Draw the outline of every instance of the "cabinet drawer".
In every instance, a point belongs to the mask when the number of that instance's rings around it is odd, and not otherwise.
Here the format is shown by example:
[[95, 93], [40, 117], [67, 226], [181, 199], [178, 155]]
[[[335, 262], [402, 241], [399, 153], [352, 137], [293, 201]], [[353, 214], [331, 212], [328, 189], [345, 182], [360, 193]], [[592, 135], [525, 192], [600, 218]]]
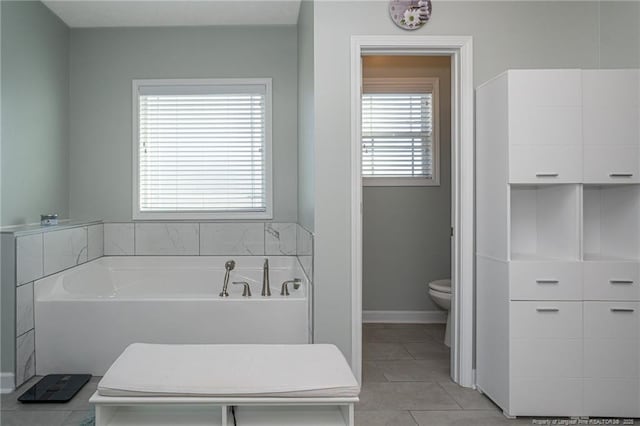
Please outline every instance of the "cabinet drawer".
[[587, 416], [610, 417], [640, 417], [640, 405], [638, 402], [640, 399], [640, 384], [637, 379], [600, 379], [584, 378], [584, 407], [585, 411], [583, 415]]
[[510, 302], [511, 338], [559, 338], [582, 339], [582, 302], [533, 301]]
[[607, 339], [640, 339], [640, 303], [636, 302], [613, 302], [584, 302], [584, 334], [585, 339], [596, 339], [600, 338]]
[[578, 262], [510, 262], [510, 300], [582, 300], [582, 264]]
[[640, 300], [640, 264], [632, 262], [584, 262], [584, 296], [585, 300], [614, 300], [635, 301]]
[[576, 183], [582, 181], [582, 147], [578, 145], [557, 146], [549, 145], [534, 146], [530, 145], [516, 145], [510, 147], [510, 183]]
[[584, 183], [635, 183], [640, 182], [640, 162], [638, 146], [632, 146], [626, 145], [622, 146], [606, 145], [586, 145], [583, 147], [584, 155]]
[[583, 374], [583, 339], [511, 339], [511, 377], [542, 378], [581, 378]]
[[583, 415], [583, 394], [582, 389], [583, 379], [526, 378], [511, 378], [511, 401], [509, 414], [516, 416], [578, 416]]
[[[636, 378], [640, 381], [640, 361], [639, 354], [640, 340], [636, 339], [584, 339], [584, 376], [592, 378]], [[615, 332], [613, 329], [610, 335], [615, 336]]]

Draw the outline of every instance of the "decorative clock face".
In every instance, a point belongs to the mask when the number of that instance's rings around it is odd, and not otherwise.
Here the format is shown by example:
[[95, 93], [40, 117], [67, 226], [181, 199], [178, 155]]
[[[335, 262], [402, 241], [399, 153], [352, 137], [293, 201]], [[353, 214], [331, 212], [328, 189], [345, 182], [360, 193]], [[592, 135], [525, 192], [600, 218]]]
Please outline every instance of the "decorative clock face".
[[394, 23], [403, 29], [414, 30], [423, 26], [431, 17], [432, 7], [430, 0], [391, 0], [389, 4], [389, 10], [390, 16]]

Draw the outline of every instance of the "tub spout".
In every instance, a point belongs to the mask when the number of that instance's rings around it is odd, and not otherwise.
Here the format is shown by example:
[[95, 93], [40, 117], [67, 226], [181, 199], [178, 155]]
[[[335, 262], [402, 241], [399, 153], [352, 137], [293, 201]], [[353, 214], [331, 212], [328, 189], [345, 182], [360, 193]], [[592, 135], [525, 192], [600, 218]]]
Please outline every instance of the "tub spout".
[[222, 292], [218, 295], [221, 297], [229, 297], [228, 288], [230, 273], [235, 267], [235, 261], [231, 260], [230, 260], [225, 263], [225, 268], [226, 272], [225, 273], [223, 287]]
[[271, 293], [269, 279], [269, 265], [268, 258], [265, 258], [265, 259], [263, 267], [263, 283], [261, 295], [264, 296], [271, 296]]

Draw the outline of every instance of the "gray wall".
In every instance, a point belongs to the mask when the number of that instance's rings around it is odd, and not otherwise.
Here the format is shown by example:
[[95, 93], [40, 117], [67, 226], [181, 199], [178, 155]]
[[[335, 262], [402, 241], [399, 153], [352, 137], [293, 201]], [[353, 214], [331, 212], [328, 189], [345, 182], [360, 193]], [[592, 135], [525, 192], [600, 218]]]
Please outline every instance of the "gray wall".
[[368, 56], [363, 59], [363, 76], [373, 78], [388, 77], [435, 77], [439, 79], [440, 185], [428, 187], [411, 186], [399, 187], [377, 187], [365, 186], [363, 190], [363, 310], [392, 310], [399, 311], [422, 310], [438, 310], [427, 294], [427, 282], [450, 276], [451, 264], [450, 226], [451, 222], [451, 70], [449, 57], [380, 57]]
[[604, 67], [636, 68], [640, 66], [640, 1], [636, 0], [629, 2], [600, 2], [600, 54], [599, 63]]
[[68, 51], [69, 29], [40, 2], [26, 1], [2, 1], [1, 36], [2, 75], [1, 84], [2, 121], [1, 140], [1, 198], [0, 225], [12, 225], [39, 221], [39, 215], [46, 212], [57, 213], [63, 218], [68, 216], [68, 110], [69, 94]]
[[71, 31], [70, 69], [71, 73], [70, 182], [70, 215], [80, 219], [98, 218], [110, 221], [124, 221], [132, 219], [132, 79], [167, 78], [271, 77], [273, 81], [273, 155], [274, 221], [297, 221], [297, 31], [295, 26], [274, 27], [224, 27], [75, 29]]
[[298, 222], [307, 229], [313, 231], [314, 225], [314, 134], [315, 129], [314, 108], [314, 64], [313, 33], [314, 29], [313, 20], [313, 4], [310, 0], [302, 1], [298, 22]]
[[[420, 30], [409, 32], [399, 29], [389, 20], [386, 2], [324, 1], [315, 3], [314, 17], [315, 85], [315, 165], [315, 274], [316, 292], [315, 341], [336, 343], [350, 360], [351, 354], [351, 283], [350, 136], [350, 39], [352, 35], [470, 35], [474, 37], [474, 77], [476, 85], [509, 68], [577, 67], [588, 68], [624, 66], [628, 59], [618, 53], [618, 47], [602, 44], [599, 37], [599, 14], [609, 15], [615, 6], [605, 2], [435, 2], [432, 20]], [[612, 32], [620, 32], [632, 38], [637, 35], [638, 22], [633, 19], [623, 19], [625, 27], [615, 29], [614, 19], [605, 23]], [[620, 3], [615, 5], [617, 17], [637, 12], [637, 3]], [[601, 58], [618, 58], [620, 62], [602, 62]], [[353, 19], [354, 15], [367, 19]]]

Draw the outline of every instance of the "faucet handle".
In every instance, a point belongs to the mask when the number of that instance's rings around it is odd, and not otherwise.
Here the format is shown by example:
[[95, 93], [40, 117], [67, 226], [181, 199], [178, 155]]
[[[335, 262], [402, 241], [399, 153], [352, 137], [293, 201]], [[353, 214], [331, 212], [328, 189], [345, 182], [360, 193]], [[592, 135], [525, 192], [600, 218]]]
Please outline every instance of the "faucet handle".
[[243, 291], [242, 296], [246, 297], [250, 297], [252, 296], [249, 283], [247, 282], [233, 282], [234, 285], [243, 285]]
[[290, 294], [288, 288], [288, 284], [293, 284], [295, 289], [297, 290], [300, 286], [301, 279], [299, 278], [295, 278], [292, 280], [288, 280], [283, 282], [280, 294], [282, 296], [289, 296]]

